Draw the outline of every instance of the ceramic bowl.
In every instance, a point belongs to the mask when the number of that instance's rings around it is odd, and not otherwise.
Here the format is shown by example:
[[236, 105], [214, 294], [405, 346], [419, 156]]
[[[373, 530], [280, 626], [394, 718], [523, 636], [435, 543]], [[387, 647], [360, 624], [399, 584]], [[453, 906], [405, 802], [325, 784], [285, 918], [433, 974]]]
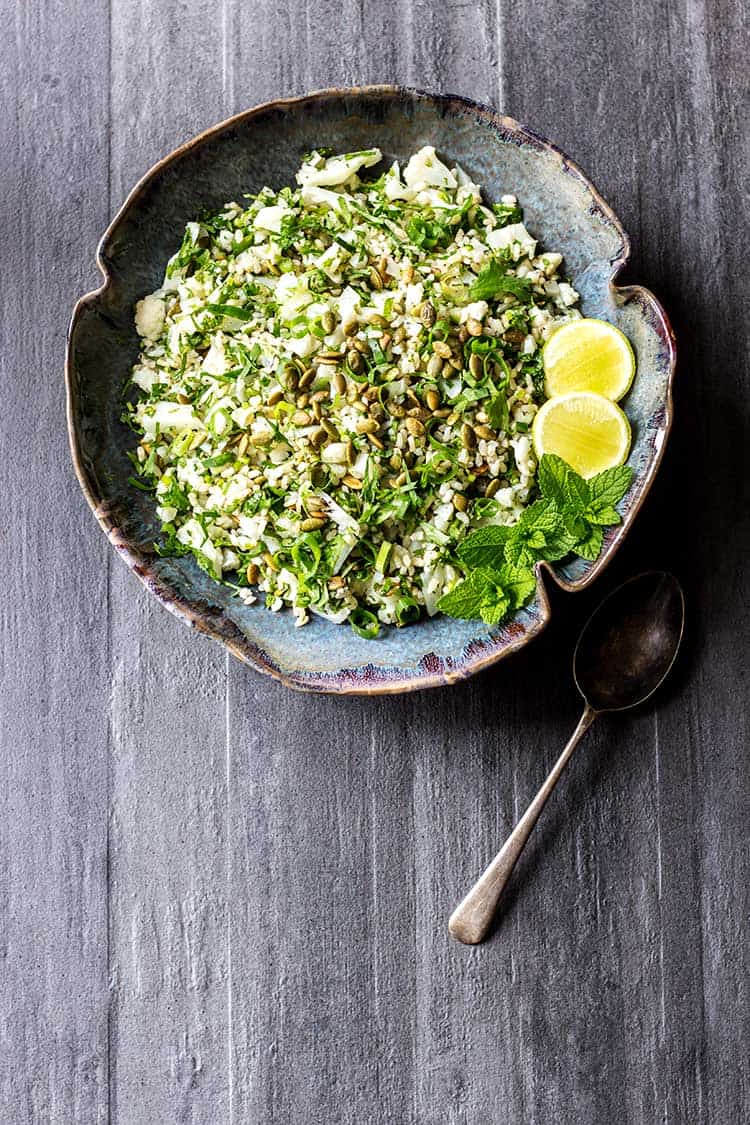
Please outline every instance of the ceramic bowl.
[[[67, 354], [68, 414], [74, 465], [89, 504], [116, 551], [161, 602], [189, 624], [222, 642], [235, 656], [297, 688], [319, 692], [389, 693], [442, 685], [468, 677], [524, 645], [543, 629], [551, 615], [542, 572], [568, 591], [580, 590], [600, 575], [631, 526], [657, 470], [672, 419], [671, 390], [675, 358], [673, 337], [665, 314], [652, 294], [639, 286], [617, 287], [613, 282], [628, 258], [629, 241], [618, 219], [580, 169], [555, 146], [513, 120], [464, 99], [380, 85], [365, 89], [333, 90], [268, 103], [238, 115], [198, 136], [162, 160], [136, 185], [102, 239], [97, 256], [104, 284], [78, 302], [72, 317]], [[627, 334], [637, 354], [637, 377], [624, 405], [633, 427], [631, 463], [636, 479], [622, 507], [623, 524], [608, 531], [601, 556], [592, 564], [579, 559], [540, 568], [535, 600], [501, 628], [439, 616], [404, 629], [386, 628], [377, 640], [359, 639], [350, 629], [314, 618], [308, 626], [296, 630], [291, 612], [271, 613], [260, 604], [247, 607], [202, 572], [191, 558], [161, 558], [153, 551], [159, 530], [152, 499], [128, 485], [133, 434], [121, 423], [122, 389], [140, 347], [132, 320], [135, 301], [159, 286], [167, 259], [179, 245], [185, 224], [199, 212], [267, 186], [291, 184], [302, 154], [320, 145], [344, 152], [378, 145], [388, 160], [405, 158], [424, 144], [433, 144], [447, 160], [459, 162], [492, 200], [511, 190], [522, 200], [527, 226], [543, 243], [564, 253], [567, 270], [580, 293], [584, 314], [613, 322]]]

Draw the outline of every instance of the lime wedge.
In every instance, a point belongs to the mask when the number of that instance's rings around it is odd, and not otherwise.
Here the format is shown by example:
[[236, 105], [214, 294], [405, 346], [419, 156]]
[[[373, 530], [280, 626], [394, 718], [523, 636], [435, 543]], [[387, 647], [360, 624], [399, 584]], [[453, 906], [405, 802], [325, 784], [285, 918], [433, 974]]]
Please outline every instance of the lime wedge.
[[585, 478], [589, 478], [606, 469], [622, 464], [628, 456], [631, 442], [631, 430], [627, 417], [617, 405], [604, 396], [589, 392], [573, 392], [551, 398], [544, 403], [534, 419], [532, 433], [535, 450], [538, 457], [546, 453], [557, 454]]
[[625, 335], [612, 325], [598, 319], [580, 319], [568, 323], [553, 332], [543, 349], [543, 361], [545, 373], [545, 390], [548, 397], [579, 391], [591, 391], [614, 401], [619, 401], [630, 388], [635, 372], [635, 358], [632, 347]]

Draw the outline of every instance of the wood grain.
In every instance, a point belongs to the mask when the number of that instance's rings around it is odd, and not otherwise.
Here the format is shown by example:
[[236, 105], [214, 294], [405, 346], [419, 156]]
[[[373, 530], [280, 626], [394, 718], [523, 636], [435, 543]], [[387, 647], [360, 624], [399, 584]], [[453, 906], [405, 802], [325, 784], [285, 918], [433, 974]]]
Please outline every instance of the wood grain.
[[[0, 528], [6, 586], [2, 607], [0, 973], [0, 1118], [17, 1123], [413, 1123], [738, 1125], [750, 1105], [750, 955], [744, 936], [749, 912], [747, 705], [750, 394], [744, 256], [750, 170], [747, 106], [748, 8], [724, 0], [676, 5], [489, 2], [279, 0], [87, 4], [9, 4], [6, 35], [0, 43], [3, 151], [16, 154], [0, 172], [4, 515]], [[596, 589], [571, 599], [553, 591], [554, 625], [530, 648], [471, 684], [401, 699], [341, 700], [295, 695], [245, 669], [162, 611], [112, 556], [81, 499], [69, 466], [62, 414], [61, 349], [71, 302], [94, 281], [93, 247], [111, 212], [154, 159], [217, 119], [273, 96], [370, 81], [395, 81], [484, 99], [556, 140], [588, 170], [633, 235], [632, 278], [652, 286], [672, 313], [681, 347], [675, 434], [653, 495], [616, 563]], [[620, 577], [652, 565], [674, 569], [688, 588], [689, 626], [685, 654], [654, 710], [597, 725], [574, 760], [517, 870], [493, 939], [474, 950], [452, 943], [446, 918], [526, 806], [577, 721], [579, 705], [569, 674], [574, 637], [587, 612]]]
[[[154, 1122], [221, 1122], [229, 1119], [230, 1093], [227, 1061], [228, 907], [226, 872], [226, 655], [156, 607], [132, 574], [117, 565], [110, 579], [111, 680], [110, 827], [110, 972], [114, 985], [110, 1007], [110, 1094], [112, 1121], [138, 1125]], [[158, 4], [144, 6], [136, 19], [131, 4], [112, 4], [111, 29], [110, 175], [115, 207], [151, 162], [189, 136], [228, 114], [221, 68], [222, 32], [212, 3], [188, 5]]]
[[4, 157], [0, 198], [0, 384], [2, 388], [2, 512], [0, 531], [3, 583], [0, 617], [0, 854], [0, 1044], [0, 1116], [9, 1122], [106, 1121], [108, 1114], [107, 776], [110, 639], [107, 624], [109, 556], [103, 537], [95, 535], [71, 468], [64, 424], [62, 350], [71, 294], [89, 286], [94, 276], [91, 248], [108, 216], [106, 29], [105, 13], [90, 13], [86, 48], [58, 5], [19, 4], [6, 7], [0, 47], [0, 124]]

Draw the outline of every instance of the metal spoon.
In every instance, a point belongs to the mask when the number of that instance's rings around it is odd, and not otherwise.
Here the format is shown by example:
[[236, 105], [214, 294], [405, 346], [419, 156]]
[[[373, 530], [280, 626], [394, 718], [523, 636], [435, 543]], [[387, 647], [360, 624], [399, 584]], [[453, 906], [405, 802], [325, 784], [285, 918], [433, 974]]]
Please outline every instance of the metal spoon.
[[602, 602], [582, 630], [574, 653], [573, 670], [575, 683], [585, 702], [583, 714], [570, 740], [531, 804], [496, 857], [451, 916], [448, 927], [452, 936], [466, 945], [483, 941], [491, 924], [498, 902], [536, 822], [580, 739], [601, 712], [627, 710], [647, 700], [658, 688], [672, 667], [682, 638], [684, 625], [684, 595], [678, 580], [666, 573], [654, 571], [639, 575], [619, 587]]

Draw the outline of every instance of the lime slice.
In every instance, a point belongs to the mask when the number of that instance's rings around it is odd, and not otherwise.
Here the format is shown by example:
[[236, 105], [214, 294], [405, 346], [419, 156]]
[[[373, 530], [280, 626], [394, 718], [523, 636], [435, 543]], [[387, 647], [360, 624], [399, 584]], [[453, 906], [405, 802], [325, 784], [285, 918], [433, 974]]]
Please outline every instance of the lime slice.
[[635, 372], [635, 358], [632, 347], [625, 335], [612, 325], [598, 319], [580, 319], [568, 323], [553, 332], [543, 349], [546, 395], [550, 397], [576, 391], [591, 391], [614, 401], [619, 401], [630, 388]]
[[538, 457], [546, 453], [557, 454], [585, 478], [589, 478], [606, 469], [622, 464], [628, 456], [631, 442], [631, 430], [627, 417], [617, 405], [604, 396], [589, 392], [573, 392], [551, 398], [544, 403], [535, 417], [532, 432], [535, 450]]

